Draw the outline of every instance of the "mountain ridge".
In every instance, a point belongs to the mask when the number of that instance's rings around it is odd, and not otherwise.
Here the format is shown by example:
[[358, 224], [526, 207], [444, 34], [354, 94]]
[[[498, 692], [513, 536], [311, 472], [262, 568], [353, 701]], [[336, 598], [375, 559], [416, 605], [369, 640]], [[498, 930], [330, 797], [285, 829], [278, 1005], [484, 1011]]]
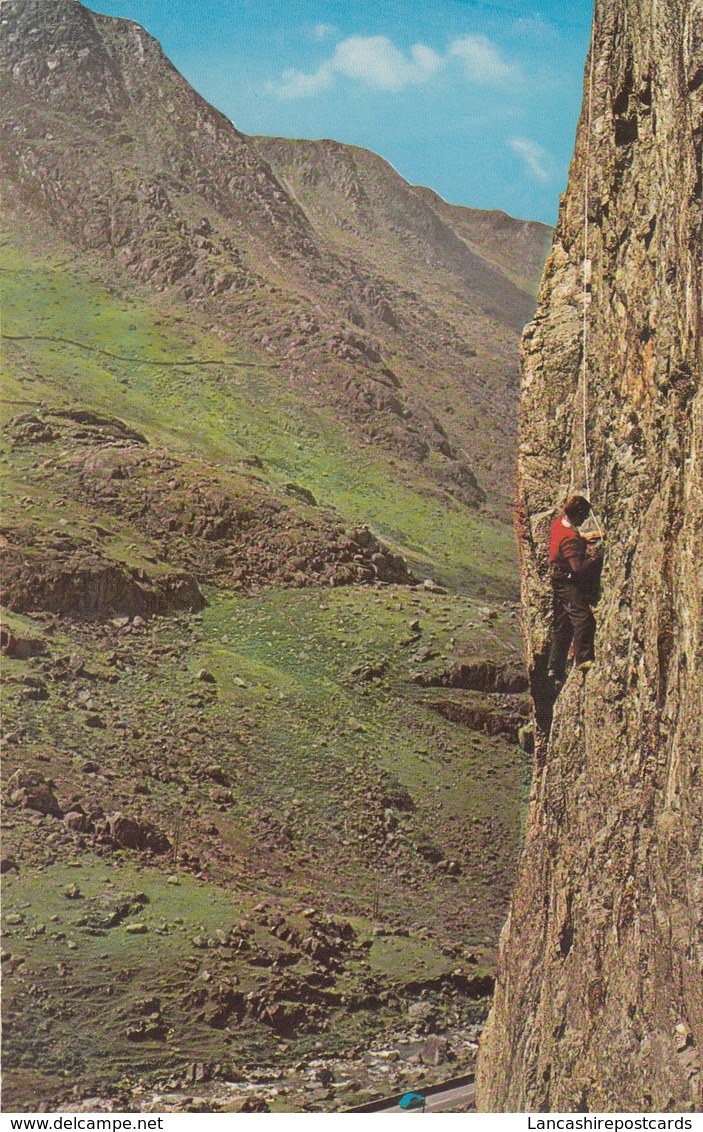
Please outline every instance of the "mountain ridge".
[[[254, 350], [276, 356], [305, 397], [311, 371], [322, 374], [323, 397], [363, 435], [423, 463], [440, 485], [470, 506], [489, 501], [489, 510], [507, 519], [511, 490], [517, 374], [514, 359], [518, 331], [531, 312], [532, 299], [469, 247], [442, 216], [377, 156], [338, 145], [245, 137], [186, 84], [151, 37], [137, 25], [93, 14], [79, 4], [6, 0], [5, 17], [19, 22], [0, 47], [4, 73], [6, 206], [38, 207], [62, 234], [84, 249], [107, 252], [118, 271], [187, 300], [194, 312], [217, 324], [219, 333], [245, 336]], [[343, 245], [332, 230], [316, 234], [303, 207], [285, 190], [262, 153], [290, 154], [296, 145], [307, 154], [325, 145], [349, 165], [363, 153], [364, 177], [356, 177], [359, 190], [383, 168], [382, 195], [368, 215], [377, 235], [372, 253], [368, 230], [355, 246]], [[545, 227], [531, 230], [529, 264], [545, 252]], [[420, 239], [423, 266], [402, 245], [409, 237]], [[381, 231], [377, 215], [390, 212], [383, 198], [398, 202]], [[453, 411], [460, 399], [471, 405], [465, 415]], [[388, 249], [388, 261], [378, 250], [379, 240]]]

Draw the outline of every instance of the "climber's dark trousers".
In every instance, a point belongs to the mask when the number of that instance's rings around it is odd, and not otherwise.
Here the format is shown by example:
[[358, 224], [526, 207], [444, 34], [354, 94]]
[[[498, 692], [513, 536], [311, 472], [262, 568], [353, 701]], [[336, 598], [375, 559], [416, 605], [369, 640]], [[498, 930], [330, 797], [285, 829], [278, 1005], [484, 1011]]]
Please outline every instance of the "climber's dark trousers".
[[559, 678], [565, 678], [567, 657], [572, 640], [574, 644], [574, 659], [576, 665], [594, 660], [594, 638], [596, 625], [595, 618], [588, 602], [579, 586], [572, 580], [553, 578], [552, 583], [554, 597], [553, 610], [553, 625], [548, 666]]

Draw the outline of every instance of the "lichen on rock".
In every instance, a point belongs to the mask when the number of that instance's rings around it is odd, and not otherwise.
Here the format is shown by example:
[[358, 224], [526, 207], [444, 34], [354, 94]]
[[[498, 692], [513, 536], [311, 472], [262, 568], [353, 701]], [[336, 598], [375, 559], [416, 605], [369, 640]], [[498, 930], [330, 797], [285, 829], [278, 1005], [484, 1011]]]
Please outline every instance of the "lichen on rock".
[[[575, 153], [534, 321], [524, 335], [518, 518], [526, 644], [537, 726], [536, 760], [525, 846], [508, 922], [503, 933], [495, 1002], [482, 1045], [477, 1094], [479, 1108], [489, 1111], [696, 1111], [703, 1105], [703, 1036], [701, 808], [703, 652], [701, 606], [701, 531], [703, 527], [703, 441], [701, 263], [701, 140], [703, 133], [703, 11], [699, 0], [597, 0], [595, 8], [591, 131], [588, 127], [589, 66]], [[570, 488], [584, 488], [582, 331], [585, 168], [589, 168], [589, 260], [586, 432], [592, 500], [608, 532], [602, 595], [597, 611], [597, 666], [585, 677], [573, 671], [553, 708], [544, 679], [551, 612], [545, 545], [550, 522]]]

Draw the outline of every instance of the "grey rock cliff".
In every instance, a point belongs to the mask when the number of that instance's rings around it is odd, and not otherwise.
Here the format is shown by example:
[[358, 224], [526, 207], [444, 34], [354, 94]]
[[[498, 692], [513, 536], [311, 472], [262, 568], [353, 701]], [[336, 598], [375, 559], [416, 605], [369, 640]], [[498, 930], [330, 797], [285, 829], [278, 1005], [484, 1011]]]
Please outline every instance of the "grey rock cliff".
[[[523, 339], [518, 521], [526, 644], [538, 730], [528, 829], [510, 916], [504, 929], [495, 1002], [482, 1045], [477, 1102], [484, 1111], [700, 1110], [703, 1105], [703, 876], [701, 849], [703, 774], [703, 646], [701, 595], [703, 532], [703, 430], [701, 268], [701, 143], [703, 135], [703, 11], [699, 0], [596, 0], [591, 131], [587, 131], [590, 63], [586, 66], [585, 99], [570, 176], [535, 316]], [[570, 488], [584, 488], [581, 264], [584, 253], [584, 181], [589, 168], [589, 253], [592, 261], [586, 414], [592, 500], [607, 529], [607, 551], [598, 617], [597, 665], [585, 678], [572, 672], [553, 709], [544, 669], [550, 622], [550, 594], [544, 550], [550, 521]]]

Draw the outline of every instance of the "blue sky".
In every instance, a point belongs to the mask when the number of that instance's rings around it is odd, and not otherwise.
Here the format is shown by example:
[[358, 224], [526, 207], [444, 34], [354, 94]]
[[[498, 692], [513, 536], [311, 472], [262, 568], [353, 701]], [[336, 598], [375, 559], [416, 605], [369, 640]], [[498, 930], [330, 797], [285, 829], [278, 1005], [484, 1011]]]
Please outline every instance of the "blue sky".
[[135, 19], [160, 41], [167, 55], [197, 90], [246, 133], [311, 138], [328, 137], [376, 150], [410, 182], [429, 185], [451, 203], [502, 209], [516, 216], [555, 222], [559, 195], [564, 190], [581, 100], [584, 65], [590, 33], [592, 0], [439, 0], [217, 0], [87, 0], [93, 11]]

